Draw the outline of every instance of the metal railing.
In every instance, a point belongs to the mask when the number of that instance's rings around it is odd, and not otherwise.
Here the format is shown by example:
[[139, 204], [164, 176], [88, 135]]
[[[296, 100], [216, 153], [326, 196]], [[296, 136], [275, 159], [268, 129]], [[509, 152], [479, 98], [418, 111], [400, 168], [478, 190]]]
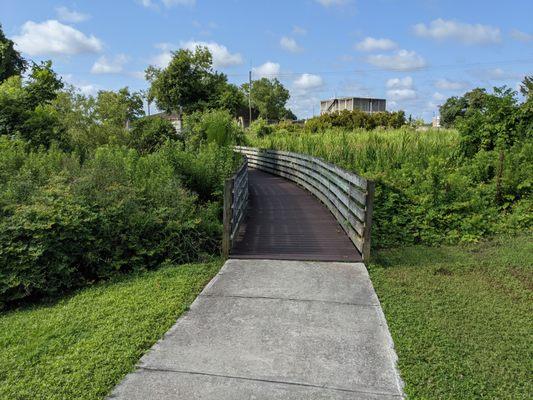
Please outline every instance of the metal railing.
[[364, 260], [368, 260], [370, 255], [370, 239], [375, 183], [369, 180], [312, 156], [284, 151], [269, 150], [238, 146], [234, 149], [247, 157], [249, 167], [265, 171], [288, 179], [298, 184], [309, 191], [327, 207], [341, 225], [350, 239], [361, 254]]

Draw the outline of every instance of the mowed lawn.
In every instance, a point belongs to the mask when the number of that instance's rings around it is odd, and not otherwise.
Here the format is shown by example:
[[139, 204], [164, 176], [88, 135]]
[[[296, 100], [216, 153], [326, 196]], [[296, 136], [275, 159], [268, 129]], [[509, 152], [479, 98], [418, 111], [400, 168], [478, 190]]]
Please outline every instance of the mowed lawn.
[[417, 247], [380, 251], [370, 267], [372, 280], [383, 307], [399, 358], [399, 366], [408, 397], [414, 399], [533, 399], [533, 236], [521, 236], [504, 238], [476, 245], [431, 248]]
[[18, 400], [27, 399], [103, 399], [127, 372], [132, 370], [139, 359], [172, 325], [179, 315], [184, 312], [206, 284], [219, 271], [221, 260], [206, 263], [164, 267], [158, 270], [124, 278], [85, 289], [54, 304], [29, 307], [0, 314], [0, 399]]

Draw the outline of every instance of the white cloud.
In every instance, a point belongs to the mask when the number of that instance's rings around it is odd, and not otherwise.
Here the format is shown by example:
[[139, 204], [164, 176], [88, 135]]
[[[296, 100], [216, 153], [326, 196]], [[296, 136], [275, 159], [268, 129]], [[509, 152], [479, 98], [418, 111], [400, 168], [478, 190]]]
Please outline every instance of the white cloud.
[[469, 24], [451, 20], [445, 20], [440, 18], [433, 21], [428, 25], [421, 23], [414, 25], [413, 29], [417, 36], [440, 40], [452, 39], [468, 45], [477, 44], [486, 44], [499, 43], [501, 39], [500, 29], [492, 26], [479, 24]]
[[196, 4], [196, 0], [162, 0], [163, 4], [168, 8], [169, 8], [176, 5], [187, 6], [193, 6]]
[[387, 98], [396, 101], [411, 100], [417, 98], [417, 93], [413, 87], [413, 79], [409, 76], [402, 78], [395, 78], [389, 79], [386, 83], [387, 89]]
[[63, 7], [57, 7], [56, 10], [57, 15], [59, 20], [67, 22], [76, 23], [84, 21], [90, 18], [91, 17], [87, 14], [81, 13], [73, 10], [69, 10], [67, 7], [61, 6]]
[[524, 75], [509, 71], [506, 71], [501, 68], [494, 68], [481, 71], [476, 73], [477, 76], [481, 75], [487, 79], [492, 80], [509, 80], [522, 79]]
[[302, 35], [302, 36], [307, 34], [307, 30], [304, 28], [300, 26], [294, 26], [292, 32], [297, 35]]
[[124, 72], [124, 65], [128, 62], [128, 58], [125, 54], [120, 54], [111, 59], [110, 59], [105, 56], [100, 57], [93, 65], [91, 69], [91, 74], [116, 74]]
[[21, 35], [13, 37], [13, 39], [19, 49], [23, 52], [33, 56], [40, 55], [73, 55], [83, 53], [96, 53], [101, 51], [103, 47], [102, 43], [99, 39], [92, 35], [88, 36], [76, 29], [68, 25], [64, 25], [56, 20], [50, 20], [40, 23], [29, 21], [23, 24], [21, 31]]
[[433, 97], [433, 99], [437, 101], [441, 101], [445, 99], [447, 97], [439, 92], [435, 92], [432, 97]]
[[[196, 0], [161, 0], [162, 4], [167, 8], [170, 8], [174, 6], [188, 6], [192, 7], [196, 4]], [[140, 4], [145, 7], [159, 9], [159, 6], [157, 2], [156, 4], [156, 0], [137, 0], [139, 4]]]
[[295, 53], [302, 51], [302, 48], [299, 46], [294, 38], [286, 37], [285, 36], [280, 39], [280, 44], [283, 49], [290, 52]]
[[516, 40], [524, 42], [532, 42], [533, 40], [533, 34], [531, 34], [514, 29], [514, 30], [511, 31], [510, 35]]
[[356, 49], [362, 51], [385, 51], [392, 50], [397, 48], [397, 44], [391, 40], [386, 38], [382, 38], [378, 39], [370, 37], [366, 37], [365, 39], [360, 42], [356, 45]]
[[346, 4], [349, 1], [347, 0], [314, 0], [318, 3], [325, 7], [337, 6]]
[[367, 62], [381, 68], [389, 70], [396, 70], [405, 71], [419, 69], [426, 66], [426, 61], [414, 51], [403, 50], [399, 50], [391, 55], [385, 55], [381, 54], [377, 55], [372, 55], [367, 57]]
[[[213, 66], [216, 68], [233, 66], [242, 64], [243, 60], [241, 54], [237, 53], [231, 53], [226, 46], [213, 42], [197, 41], [191, 40], [186, 42], [181, 42], [179, 47], [193, 51], [199, 46], [207, 47], [211, 53], [213, 58]], [[163, 51], [152, 59], [152, 63], [161, 68], [165, 68], [170, 62], [173, 56], [171, 51], [177, 47], [169, 43], [158, 43], [155, 47]]]
[[152, 58], [151, 63], [160, 68], [166, 68], [172, 59], [172, 52], [168, 50], [166, 50]]
[[294, 81], [294, 87], [304, 91], [318, 88], [322, 86], [324, 82], [322, 78], [318, 75], [304, 73]]
[[386, 84], [387, 88], [393, 89], [402, 88], [412, 88], [413, 84], [413, 79], [409, 76], [402, 78], [393, 78], [388, 80]]
[[398, 101], [411, 100], [416, 98], [417, 96], [417, 92], [413, 89], [404, 88], [402, 89], [395, 89], [387, 90], [387, 98], [388, 98], [394, 101]]
[[268, 61], [260, 66], [252, 68], [254, 76], [258, 78], [259, 79], [265, 77], [269, 78], [273, 78], [278, 76], [280, 71], [280, 64], [274, 62]]
[[231, 53], [226, 46], [219, 44], [215, 42], [193, 41], [186, 42], [182, 42], [181, 47], [186, 49], [193, 50], [198, 46], [203, 46], [208, 48], [211, 53], [213, 57], [213, 65], [215, 68], [220, 67], [226, 67], [238, 65], [242, 64], [243, 60], [241, 54], [237, 53]]
[[440, 79], [435, 82], [435, 86], [437, 89], [446, 90], [460, 90], [465, 88], [469, 85], [465, 82], [453, 81], [443, 78], [444, 79]]

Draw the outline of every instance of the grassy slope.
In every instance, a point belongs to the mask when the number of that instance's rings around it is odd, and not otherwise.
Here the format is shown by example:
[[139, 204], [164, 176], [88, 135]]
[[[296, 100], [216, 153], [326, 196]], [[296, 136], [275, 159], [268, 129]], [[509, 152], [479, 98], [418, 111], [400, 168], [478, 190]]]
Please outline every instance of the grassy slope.
[[127, 373], [131, 370], [140, 357], [173, 323], [178, 316], [183, 313], [208, 281], [216, 274], [221, 264], [217, 262], [185, 265], [177, 267], [169, 267], [86, 289], [53, 305], [36, 307], [0, 314], [0, 399], [101, 399]]
[[417, 247], [380, 251], [370, 268], [372, 280], [382, 303], [397, 350], [402, 377], [406, 384], [406, 393], [414, 399], [528, 399], [533, 397], [531, 374], [533, 370], [533, 295], [533, 241], [530, 235], [462, 247], [443, 247], [437, 248]]

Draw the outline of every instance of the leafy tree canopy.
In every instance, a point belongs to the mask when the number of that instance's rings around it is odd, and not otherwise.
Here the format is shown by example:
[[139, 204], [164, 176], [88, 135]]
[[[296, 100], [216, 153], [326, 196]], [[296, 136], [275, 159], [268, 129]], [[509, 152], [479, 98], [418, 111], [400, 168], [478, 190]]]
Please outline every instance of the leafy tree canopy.
[[6, 37], [2, 29], [2, 27], [0, 24], [0, 82], [1, 82], [10, 77], [15, 75], [19, 75], [25, 71], [27, 64], [18, 51], [14, 50], [14, 43]]
[[178, 112], [182, 110], [188, 113], [209, 108], [215, 108], [220, 105], [235, 108], [233, 103], [238, 102], [239, 98], [231, 93], [232, 89], [228, 89], [227, 76], [216, 71], [212, 68], [212, 55], [206, 47], [198, 46], [195, 50], [181, 49], [173, 53], [172, 59], [167, 67], [162, 69], [151, 66], [146, 70], [146, 77], [151, 84], [149, 92], [149, 99], [154, 99], [158, 108], [168, 112]]
[[[267, 120], [277, 120], [290, 119], [294, 118], [294, 114], [285, 107], [290, 96], [289, 92], [277, 78], [272, 79], [262, 78], [252, 82], [251, 99], [253, 107], [257, 109], [261, 117]], [[244, 93], [248, 94], [250, 87], [248, 83], [242, 85]]]

